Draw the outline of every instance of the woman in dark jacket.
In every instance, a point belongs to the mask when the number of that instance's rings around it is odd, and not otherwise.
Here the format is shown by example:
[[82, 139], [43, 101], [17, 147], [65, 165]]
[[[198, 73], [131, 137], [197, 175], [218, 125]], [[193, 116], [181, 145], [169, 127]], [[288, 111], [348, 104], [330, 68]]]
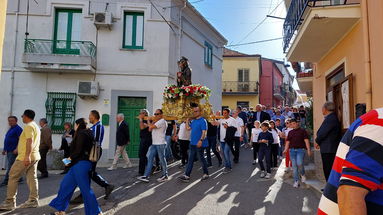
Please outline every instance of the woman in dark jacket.
[[[69, 158], [70, 156], [70, 145], [73, 139], [74, 133], [75, 133], [74, 129], [71, 128], [71, 123], [67, 122], [65, 123], [64, 124], [64, 129], [65, 131], [62, 136], [62, 140], [61, 145], [59, 150], [63, 150], [64, 152], [64, 158]], [[60, 174], [65, 174], [69, 171], [69, 167], [67, 166], [65, 166], [65, 168], [63, 172]]]
[[97, 215], [102, 213], [97, 201], [96, 197], [93, 191], [90, 186], [89, 172], [91, 169], [92, 165], [89, 159], [89, 153], [92, 147], [93, 143], [93, 136], [91, 131], [86, 128], [86, 124], [85, 119], [81, 118], [75, 121], [75, 129], [76, 131], [70, 149], [70, 156], [69, 158], [71, 161], [69, 165], [70, 169], [63, 179], [60, 186], [57, 197], [51, 201], [49, 205], [57, 210], [57, 212], [51, 214], [60, 215], [65, 215], [65, 210], [68, 208], [70, 200], [76, 187], [79, 187], [84, 201], [85, 211], [85, 215]]

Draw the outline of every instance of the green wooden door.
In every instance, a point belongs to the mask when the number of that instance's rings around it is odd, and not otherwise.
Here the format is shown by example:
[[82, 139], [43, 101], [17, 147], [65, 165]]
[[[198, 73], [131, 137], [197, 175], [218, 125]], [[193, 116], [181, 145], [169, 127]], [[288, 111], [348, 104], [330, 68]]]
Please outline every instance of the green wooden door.
[[119, 97], [118, 106], [118, 113], [123, 113], [125, 116], [125, 121], [128, 123], [130, 132], [130, 139], [131, 139], [130, 143], [127, 148], [127, 153], [128, 151], [129, 158], [138, 158], [139, 144], [140, 139], [139, 135], [140, 131], [139, 126], [139, 120], [136, 118], [139, 114], [141, 109], [147, 108], [146, 107], [146, 98], [136, 97]]

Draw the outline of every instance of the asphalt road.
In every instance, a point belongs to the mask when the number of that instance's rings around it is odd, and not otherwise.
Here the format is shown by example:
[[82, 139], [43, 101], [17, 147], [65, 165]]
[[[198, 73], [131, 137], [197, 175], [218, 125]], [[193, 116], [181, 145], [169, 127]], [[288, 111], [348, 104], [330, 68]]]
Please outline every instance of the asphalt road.
[[[221, 168], [217, 168], [217, 160], [213, 158], [214, 167], [209, 168], [210, 178], [206, 181], [200, 181], [202, 171], [197, 161], [189, 183], [180, 182], [177, 177], [183, 174], [184, 169], [179, 169], [177, 162], [172, 164], [169, 170], [170, 180], [164, 183], [158, 183], [155, 179], [160, 177], [160, 173], [151, 177], [150, 183], [139, 182], [135, 179], [137, 168], [124, 169], [120, 168], [114, 171], [108, 171], [104, 168], [99, 168], [99, 173], [117, 187], [108, 201], [103, 199], [103, 189], [92, 183], [92, 185], [104, 214], [143, 214], [147, 215], [156, 214], [176, 215], [189, 214], [231, 214], [235, 215], [266, 214], [282, 215], [315, 214], [319, 201], [320, 194], [304, 185], [299, 188], [292, 188], [291, 179], [285, 179], [283, 166], [273, 172], [273, 178], [268, 180], [259, 178], [260, 170], [251, 164], [252, 160], [252, 151], [248, 149], [242, 149], [239, 164], [234, 164], [232, 173], [224, 175]], [[38, 215], [48, 214], [54, 210], [46, 205], [56, 196], [62, 176], [53, 171], [49, 178], [39, 181], [40, 207], [35, 209], [19, 209], [4, 214], [29, 214]], [[16, 204], [22, 204], [28, 198], [28, 190], [25, 183], [19, 186], [19, 192]], [[78, 205], [68, 209], [68, 214], [84, 214], [83, 205]], [[0, 187], [0, 200], [5, 199], [6, 187]]]

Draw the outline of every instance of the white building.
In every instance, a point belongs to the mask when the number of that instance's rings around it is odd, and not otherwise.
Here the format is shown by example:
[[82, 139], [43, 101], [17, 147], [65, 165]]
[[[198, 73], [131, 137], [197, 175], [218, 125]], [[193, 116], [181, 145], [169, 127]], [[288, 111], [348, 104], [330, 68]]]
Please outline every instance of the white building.
[[[181, 0], [100, 0], [95, 1], [83, 0], [43, 0], [29, 1], [29, 11], [27, 11], [27, 0], [8, 0], [6, 26], [1, 73], [0, 134], [4, 135], [8, 128], [6, 121], [8, 115], [20, 116], [27, 107], [36, 111], [36, 119], [47, 117], [52, 128], [58, 134], [54, 134], [54, 148], [59, 148], [61, 141], [62, 124], [67, 121], [73, 122], [76, 118], [88, 116], [90, 110], [97, 109], [104, 115], [105, 125], [109, 114], [110, 118], [109, 126], [105, 126], [105, 136], [103, 146], [104, 151], [103, 159], [111, 159], [114, 153], [116, 124], [115, 117], [118, 112], [124, 113], [130, 126], [132, 141], [128, 149], [130, 156], [137, 157], [138, 145], [138, 121], [136, 117], [140, 109], [147, 108], [152, 113], [157, 108], [161, 108], [163, 88], [168, 84], [175, 84], [175, 77], [178, 70], [177, 63], [181, 56], [188, 57], [192, 71], [192, 82], [205, 85], [212, 89], [211, 103], [217, 111], [221, 106], [221, 82], [223, 46], [228, 42], [191, 4]], [[99, 96], [82, 98], [78, 96], [78, 81], [99, 83]], [[25, 34], [26, 30], [29, 34], [27, 41]], [[85, 83], [83, 91], [89, 86]], [[97, 28], [94, 23], [98, 21]]]

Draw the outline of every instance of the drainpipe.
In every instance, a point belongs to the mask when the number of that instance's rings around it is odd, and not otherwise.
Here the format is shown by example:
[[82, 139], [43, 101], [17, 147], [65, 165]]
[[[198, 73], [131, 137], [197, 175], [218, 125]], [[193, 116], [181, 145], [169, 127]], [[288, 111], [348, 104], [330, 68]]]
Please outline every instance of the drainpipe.
[[372, 109], [372, 87], [371, 68], [371, 64], [370, 35], [368, 7], [368, 0], [362, 0], [361, 6], [362, 10], [363, 31], [364, 52], [365, 60], [364, 58], [365, 70], [365, 75], [366, 93], [365, 91], [366, 99], [366, 108], [367, 112]]
[[187, 0], [184, 0], [184, 6], [180, 9], [179, 20], [179, 25], [178, 42], [178, 51], [177, 55], [178, 59], [181, 59], [181, 40], [183, 27], [182, 22], [182, 14], [183, 10], [187, 7]]
[[13, 115], [13, 110], [14, 92], [15, 73], [16, 61], [17, 42], [18, 34], [19, 17], [20, 7], [20, 0], [18, 0], [17, 4], [16, 19], [15, 31], [14, 44], [13, 51], [14, 49], [13, 63], [11, 73], [11, 83], [10, 102], [10, 106], [9, 115]]

